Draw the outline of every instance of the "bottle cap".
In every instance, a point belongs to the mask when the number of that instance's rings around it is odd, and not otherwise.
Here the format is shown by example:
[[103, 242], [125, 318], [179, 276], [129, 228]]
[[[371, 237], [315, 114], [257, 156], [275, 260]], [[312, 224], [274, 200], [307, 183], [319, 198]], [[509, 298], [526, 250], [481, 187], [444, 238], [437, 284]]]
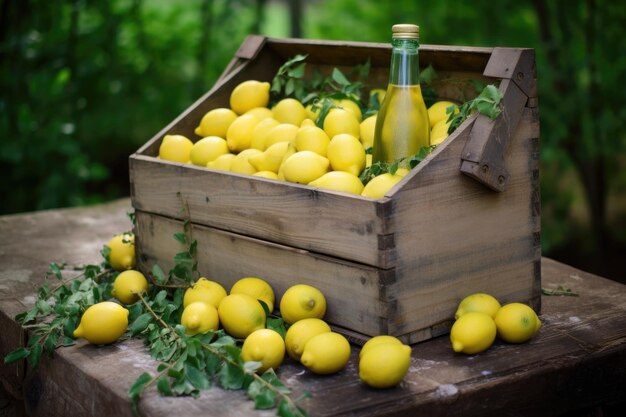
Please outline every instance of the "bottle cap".
[[419, 39], [419, 26], [412, 24], [397, 24], [392, 26], [392, 37], [402, 39]]

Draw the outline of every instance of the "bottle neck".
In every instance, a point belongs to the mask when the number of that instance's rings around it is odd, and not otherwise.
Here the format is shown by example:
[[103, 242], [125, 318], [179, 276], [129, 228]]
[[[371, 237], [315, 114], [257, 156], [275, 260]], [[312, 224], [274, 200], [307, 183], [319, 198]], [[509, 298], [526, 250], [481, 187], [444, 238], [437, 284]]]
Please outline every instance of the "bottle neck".
[[419, 43], [418, 39], [392, 39], [392, 50], [390, 70], [390, 83], [394, 85], [419, 85], [419, 59], [418, 55]]

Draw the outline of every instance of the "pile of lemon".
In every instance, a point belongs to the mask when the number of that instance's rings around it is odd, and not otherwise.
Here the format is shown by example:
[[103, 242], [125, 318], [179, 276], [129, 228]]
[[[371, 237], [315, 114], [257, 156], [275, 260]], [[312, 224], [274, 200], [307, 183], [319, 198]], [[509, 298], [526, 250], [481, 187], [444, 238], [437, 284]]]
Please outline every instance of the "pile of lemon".
[[494, 343], [496, 336], [505, 341], [511, 343], [523, 343], [533, 338], [538, 332], [541, 327], [541, 322], [534, 310], [526, 304], [520, 303], [510, 303], [502, 306], [496, 298], [488, 294], [482, 293], [476, 293], [466, 297], [461, 301], [455, 314], [455, 322], [452, 327], [450, 335], [453, 351], [469, 354], [475, 354], [486, 350]]
[[[364, 185], [359, 178], [360, 173], [371, 164], [371, 155], [365, 151], [373, 146], [376, 114], [365, 118], [357, 101], [346, 98], [333, 100], [334, 106], [324, 118], [322, 128], [316, 125], [321, 110], [312, 104], [305, 106], [295, 98], [285, 98], [277, 102], [271, 109], [267, 107], [270, 100], [270, 83], [248, 79], [236, 86], [230, 94], [230, 108], [218, 108], [208, 111], [201, 119], [194, 133], [201, 138], [195, 142], [182, 135], [165, 135], [159, 149], [159, 158], [167, 160], [220, 170], [297, 183], [374, 198], [382, 198], [408, 171], [399, 169], [395, 175], [383, 174]], [[446, 101], [433, 107], [433, 125], [448, 106]], [[370, 95], [381, 101], [385, 94], [384, 90], [374, 89]]]

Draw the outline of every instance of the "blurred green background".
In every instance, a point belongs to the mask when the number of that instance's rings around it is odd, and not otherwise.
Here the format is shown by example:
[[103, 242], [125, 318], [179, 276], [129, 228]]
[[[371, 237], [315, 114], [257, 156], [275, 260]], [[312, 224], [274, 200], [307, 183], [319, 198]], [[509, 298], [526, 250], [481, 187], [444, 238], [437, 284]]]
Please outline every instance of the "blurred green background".
[[2, 167], [0, 214], [96, 203], [128, 195], [128, 156], [210, 88], [248, 33], [272, 36], [388, 42], [393, 23], [419, 23], [422, 43], [479, 46], [515, 46], [536, 48], [541, 120], [542, 254], [616, 280], [626, 281], [623, 257], [626, 247], [626, 135], [623, 129], [626, 118], [625, 93], [622, 84], [626, 77], [626, 42], [623, 35], [626, 10], [620, 2], [595, 0], [405, 1], [382, 2], [378, 0], [100, 0], [1, 0], [0, 12], [0, 163]]

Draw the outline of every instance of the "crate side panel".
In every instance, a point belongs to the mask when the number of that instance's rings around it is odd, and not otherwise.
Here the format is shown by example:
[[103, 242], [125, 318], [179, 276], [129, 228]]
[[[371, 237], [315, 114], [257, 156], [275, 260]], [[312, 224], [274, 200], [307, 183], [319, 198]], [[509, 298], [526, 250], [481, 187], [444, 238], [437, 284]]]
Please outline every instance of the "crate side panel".
[[[259, 240], [199, 225], [192, 224], [192, 236], [197, 242], [198, 269], [203, 276], [221, 283], [228, 291], [238, 278], [250, 276], [260, 277], [268, 281], [275, 291], [278, 307], [281, 296], [291, 285], [302, 283], [312, 285], [324, 292], [327, 302], [327, 311], [325, 319], [331, 323], [367, 335], [375, 335], [385, 331], [389, 305], [385, 300], [383, 281], [388, 278], [378, 269]], [[186, 248], [173, 239], [173, 235], [183, 230], [182, 221], [137, 211], [135, 231], [139, 266], [142, 271], [149, 271], [156, 262], [165, 272], [172, 268], [174, 255]]]

